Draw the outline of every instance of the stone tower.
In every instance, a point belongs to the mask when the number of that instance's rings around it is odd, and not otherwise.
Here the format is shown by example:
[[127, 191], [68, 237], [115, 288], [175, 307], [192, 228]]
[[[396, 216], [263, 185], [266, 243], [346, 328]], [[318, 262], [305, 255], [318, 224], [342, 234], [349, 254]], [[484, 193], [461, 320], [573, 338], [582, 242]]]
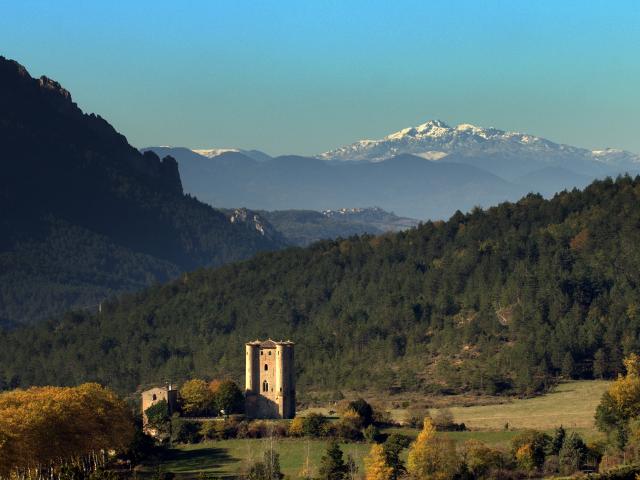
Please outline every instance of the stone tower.
[[295, 414], [296, 403], [295, 396], [294, 343], [290, 341], [277, 342], [270, 339], [265, 341], [257, 340], [246, 344], [246, 384], [245, 388], [246, 412], [249, 417], [256, 418], [293, 418]]
[[146, 427], [148, 420], [145, 412], [150, 407], [162, 401], [167, 401], [167, 413], [170, 415], [177, 410], [177, 390], [174, 390], [170, 384], [163, 387], [155, 387], [142, 392], [141, 397], [142, 406], [143, 426]]

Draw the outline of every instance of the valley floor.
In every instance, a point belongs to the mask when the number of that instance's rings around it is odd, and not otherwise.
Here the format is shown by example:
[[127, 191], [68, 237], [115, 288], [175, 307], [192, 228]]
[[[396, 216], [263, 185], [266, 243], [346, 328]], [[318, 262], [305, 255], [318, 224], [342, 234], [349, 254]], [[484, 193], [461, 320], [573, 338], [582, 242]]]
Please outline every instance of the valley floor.
[[[439, 434], [448, 436], [460, 443], [470, 439], [475, 439], [491, 445], [508, 448], [510, 441], [523, 430], [531, 428], [550, 432], [561, 424], [570, 431], [577, 431], [588, 441], [601, 438], [601, 434], [595, 429], [593, 419], [597, 404], [610, 382], [602, 381], [574, 381], [560, 385], [552, 392], [543, 396], [527, 399], [517, 399], [501, 404], [450, 408], [456, 422], [463, 422], [471, 430], [460, 432], [443, 432]], [[161, 457], [149, 461], [138, 468], [138, 473], [145, 476], [171, 472], [181, 477], [201, 478], [204, 474], [210, 477], [235, 477], [242, 473], [251, 462], [260, 458], [272, 441], [275, 450], [279, 453], [283, 473], [289, 478], [298, 478], [308, 456], [309, 464], [317, 468], [328, 442], [320, 439], [288, 439], [237, 439], [205, 442], [193, 445], [181, 445], [170, 449]], [[362, 474], [363, 460], [370, 450], [370, 443], [341, 443], [342, 450], [353, 457]], [[388, 428], [381, 433], [402, 433], [415, 438], [419, 430], [411, 428]], [[391, 412], [395, 418], [403, 418], [405, 411], [399, 409]], [[504, 428], [508, 422], [509, 430]]]

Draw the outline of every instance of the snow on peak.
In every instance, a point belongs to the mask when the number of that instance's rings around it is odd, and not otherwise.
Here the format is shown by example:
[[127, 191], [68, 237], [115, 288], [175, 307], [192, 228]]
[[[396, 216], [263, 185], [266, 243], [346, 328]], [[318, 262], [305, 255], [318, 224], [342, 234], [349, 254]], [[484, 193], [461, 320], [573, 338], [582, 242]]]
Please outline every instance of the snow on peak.
[[[506, 149], [515, 150], [524, 148], [533, 149], [548, 149], [553, 143], [535, 136], [513, 132], [508, 132], [493, 128], [483, 128], [466, 122], [453, 127], [440, 120], [430, 120], [417, 126], [402, 129], [378, 140], [364, 140], [318, 155], [319, 158], [334, 160], [353, 160], [382, 161], [402, 153], [408, 153], [431, 159], [438, 159], [450, 153], [456, 153], [471, 154], [483, 152], [494, 152]], [[430, 152], [439, 152], [435, 156]]]
[[233, 148], [215, 148], [213, 149], [192, 149], [193, 152], [199, 155], [204, 156], [208, 158], [213, 158], [218, 156], [224, 153], [231, 152], [239, 152], [240, 150]]
[[411, 154], [430, 160], [439, 160], [454, 154], [458, 157], [477, 157], [491, 155], [516, 158], [520, 161], [529, 161], [565, 165], [569, 162], [595, 162], [615, 167], [635, 169], [640, 168], [640, 155], [613, 148], [590, 150], [552, 142], [544, 138], [524, 133], [482, 127], [467, 123], [462, 123], [452, 127], [439, 120], [430, 120], [417, 126], [405, 128], [377, 140], [363, 140], [320, 154], [317, 158], [329, 160], [339, 160], [380, 162], [401, 154]]

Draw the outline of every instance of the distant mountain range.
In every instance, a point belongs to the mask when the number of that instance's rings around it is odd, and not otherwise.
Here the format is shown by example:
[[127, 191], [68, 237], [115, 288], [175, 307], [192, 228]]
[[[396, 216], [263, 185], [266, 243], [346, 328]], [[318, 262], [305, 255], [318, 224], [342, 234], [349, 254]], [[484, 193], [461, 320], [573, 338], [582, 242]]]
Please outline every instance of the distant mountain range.
[[268, 236], [245, 224], [231, 222], [225, 214], [183, 193], [177, 162], [168, 156], [162, 160], [152, 152], [141, 153], [100, 116], [84, 114], [72, 100], [71, 95], [56, 82], [46, 77], [35, 79], [19, 63], [0, 57], [0, 206], [0, 326], [40, 320], [72, 308], [96, 307], [104, 299], [118, 293], [138, 290], [149, 285], [175, 278], [182, 272], [250, 257], [260, 251], [279, 249], [286, 245], [281, 236]]
[[142, 151], [152, 150], [160, 155], [171, 155], [177, 159], [185, 190], [209, 204], [271, 210], [305, 209], [318, 210], [376, 205], [404, 216], [422, 219], [446, 219], [457, 210], [467, 211], [476, 206], [490, 206], [505, 200], [514, 200], [531, 191], [550, 196], [565, 189], [582, 188], [594, 179], [626, 173], [635, 174], [640, 171], [640, 156], [626, 151], [611, 149], [591, 150], [555, 143], [537, 136], [465, 124], [451, 127], [441, 121], [433, 120], [416, 127], [406, 128], [378, 140], [363, 140], [313, 157], [285, 156], [273, 158], [262, 152], [237, 149], [194, 150], [170, 147], [148, 147]]
[[226, 152], [212, 158], [203, 157], [186, 148], [152, 147], [152, 151], [161, 156], [169, 155], [176, 158], [185, 190], [202, 201], [213, 205], [230, 208], [242, 206], [254, 210], [335, 210], [346, 207], [364, 208], [375, 205], [404, 217], [420, 219], [436, 219], [448, 217], [458, 209], [466, 211], [477, 205], [487, 206], [518, 197], [527, 189], [507, 181], [485, 170], [469, 165], [446, 162], [434, 162], [412, 155], [400, 155], [381, 162], [331, 162], [317, 158], [296, 156], [283, 156], [264, 161], [257, 161], [239, 152]]
[[462, 124], [452, 127], [439, 120], [432, 120], [418, 126], [403, 129], [378, 140], [361, 140], [352, 144], [318, 155], [318, 157], [327, 160], [380, 162], [401, 154], [409, 153], [431, 160], [448, 161], [475, 165], [510, 180], [546, 167], [558, 167], [584, 175], [600, 175], [625, 170], [640, 171], [640, 156], [629, 152], [613, 149], [591, 150], [560, 144], [529, 134], [505, 131], [493, 128], [484, 128], [469, 124]]

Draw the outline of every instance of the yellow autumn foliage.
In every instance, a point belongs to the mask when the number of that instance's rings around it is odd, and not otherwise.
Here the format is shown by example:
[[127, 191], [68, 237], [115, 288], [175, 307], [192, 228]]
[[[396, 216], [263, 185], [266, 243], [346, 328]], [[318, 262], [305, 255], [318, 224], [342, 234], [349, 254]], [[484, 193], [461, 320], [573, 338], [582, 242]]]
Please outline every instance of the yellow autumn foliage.
[[352, 408], [347, 408], [341, 415], [340, 417], [343, 422], [349, 422], [358, 428], [363, 428], [363, 420], [361, 416]]
[[444, 437], [436, 437], [436, 430], [429, 418], [425, 418], [423, 428], [415, 441], [411, 444], [407, 460], [407, 472], [413, 478], [419, 480], [445, 480], [453, 478], [458, 469], [458, 458], [454, 443], [451, 439]]
[[524, 444], [518, 448], [515, 454], [516, 460], [521, 467], [527, 471], [531, 471], [535, 469], [535, 462], [533, 450], [531, 444]]
[[624, 363], [627, 372], [625, 376], [621, 376], [613, 382], [608, 391], [609, 395], [620, 411], [628, 418], [634, 417], [640, 413], [640, 356], [635, 354], [631, 354], [625, 358]]
[[0, 394], [0, 477], [27, 476], [29, 471], [44, 468], [54, 470], [89, 455], [96, 459], [97, 452], [122, 451], [130, 445], [134, 434], [133, 420], [127, 407], [112, 391], [93, 382], [74, 387], [36, 387], [25, 390], [16, 390]]
[[182, 411], [188, 416], [194, 416], [205, 415], [214, 409], [214, 393], [208, 384], [204, 380], [198, 379], [193, 379], [184, 383], [180, 390], [180, 395], [182, 402]]
[[297, 416], [289, 424], [289, 436], [299, 437], [304, 435], [304, 417]]
[[388, 480], [392, 477], [393, 469], [386, 463], [386, 459], [382, 445], [378, 444], [373, 444], [369, 454], [364, 460], [365, 466], [365, 476], [366, 480]]

